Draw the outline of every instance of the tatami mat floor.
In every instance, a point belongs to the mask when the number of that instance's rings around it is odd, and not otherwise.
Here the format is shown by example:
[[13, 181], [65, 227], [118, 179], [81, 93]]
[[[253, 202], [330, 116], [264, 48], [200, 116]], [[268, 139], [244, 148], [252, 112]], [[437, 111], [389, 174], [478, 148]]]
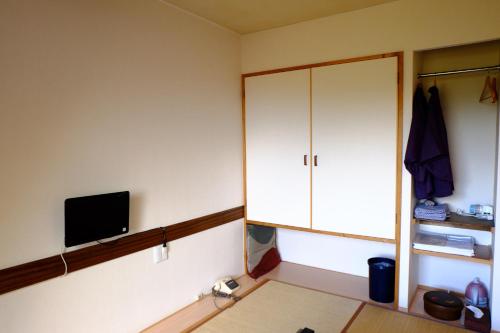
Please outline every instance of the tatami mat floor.
[[[458, 332], [466, 332], [465, 330], [399, 312], [392, 310], [392, 304], [381, 304], [370, 301], [368, 295], [368, 283], [367, 278], [300, 265], [286, 262], [282, 262], [277, 268], [257, 280], [251, 278], [245, 275], [239, 278], [238, 281], [241, 287], [237, 295], [249, 294], [267, 280], [281, 281], [290, 284], [362, 301], [367, 303], [346, 332], [372, 332], [376, 333], [389, 332], [407, 332], [411, 333], [422, 332], [428, 333], [441, 332], [445, 333]], [[221, 312], [214, 304], [212, 297], [208, 296], [182, 309], [144, 330], [143, 333], [160, 333], [187, 332], [200, 326], [200, 322], [205, 322]], [[366, 318], [379, 317], [384, 319], [376, 325], [367, 327], [369, 320]], [[217, 301], [219, 307], [229, 306], [232, 301], [221, 299]], [[388, 327], [387, 325], [399, 325], [397, 331], [395, 326]]]

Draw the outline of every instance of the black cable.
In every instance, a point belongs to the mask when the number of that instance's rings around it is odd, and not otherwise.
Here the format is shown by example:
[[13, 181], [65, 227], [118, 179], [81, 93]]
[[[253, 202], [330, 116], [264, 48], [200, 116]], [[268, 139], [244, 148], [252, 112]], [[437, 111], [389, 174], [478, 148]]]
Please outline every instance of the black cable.
[[162, 228], [163, 242], [163, 247], [167, 247], [167, 240], [166, 231], [166, 227], [162, 227], [161, 230]]
[[213, 303], [216, 308], [220, 310], [223, 310], [223, 308], [219, 307], [216, 302], [217, 297], [215, 296], [213, 296]]
[[237, 296], [229, 294], [216, 290], [213, 287], [212, 289], [212, 293], [214, 306], [218, 309], [221, 310], [225, 309], [220, 307], [219, 307], [216, 302], [217, 297], [226, 298], [228, 298], [234, 301], [234, 302], [238, 302], [241, 298]]

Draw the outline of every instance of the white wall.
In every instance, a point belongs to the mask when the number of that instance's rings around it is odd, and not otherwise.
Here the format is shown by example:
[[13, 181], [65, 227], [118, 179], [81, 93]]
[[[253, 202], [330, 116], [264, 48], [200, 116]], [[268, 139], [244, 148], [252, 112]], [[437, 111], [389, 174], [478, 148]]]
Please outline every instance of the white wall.
[[380, 257], [395, 258], [395, 245], [388, 243], [376, 243], [376, 242], [312, 233], [305, 236], [303, 232], [284, 229], [278, 229], [278, 235], [277, 242], [279, 251], [283, 261], [291, 262], [355, 275], [368, 277], [368, 270], [367, 259], [374, 257]]
[[[250, 72], [262, 70], [393, 51], [405, 51], [404, 74], [404, 118], [403, 137], [405, 142], [408, 135], [411, 117], [411, 102], [413, 91], [414, 76], [413, 51], [496, 39], [500, 38], [500, 21], [498, 17], [500, 2], [493, 0], [476, 1], [472, 0], [402, 0], [353, 12], [328, 17], [270, 30], [246, 35], [242, 37], [242, 72]], [[411, 215], [411, 178], [408, 172], [403, 170], [402, 203], [400, 295], [399, 300], [401, 307], [407, 307], [409, 296], [414, 293], [409, 287]], [[354, 240], [350, 248], [346, 248], [346, 252], [355, 250]], [[318, 254], [310, 251], [310, 258]], [[311, 236], [303, 234], [304, 241]], [[360, 255], [360, 264], [364, 259], [364, 255]], [[330, 252], [330, 248], [325, 248], [324, 252]]]
[[242, 36], [242, 69], [244, 73], [281, 67], [387, 52], [402, 50], [419, 50], [443, 47], [449, 45], [456, 45], [496, 39], [500, 37], [500, 23], [498, 16], [499, 2], [495, 0], [442, 0], [438, 1], [428, 0], [399, 0], [394, 2], [287, 26]]
[[207, 293], [212, 282], [226, 274], [242, 275], [242, 231], [241, 222], [235, 222], [173, 242], [170, 246], [169, 260], [159, 264], [153, 264], [152, 250], [146, 250], [54, 279], [0, 296], [0, 316], [2, 332], [47, 332], [53, 333], [83, 332], [138, 332], [194, 301], [196, 296], [202, 291]]
[[[497, 293], [490, 301], [492, 312], [492, 328], [498, 331], [500, 327], [500, 296], [496, 296], [498, 295], [497, 289], [498, 291], [500, 288], [500, 260], [497, 259], [494, 264], [492, 268], [491, 275], [491, 282], [492, 290]], [[500, 187], [500, 167], [499, 169], [498, 158], [497, 160], [496, 178], [495, 183], [496, 183], [495, 200], [495, 212], [500, 212], [500, 200], [498, 200], [499, 191]], [[500, 228], [496, 226], [493, 238], [493, 258], [498, 258], [500, 258], [500, 247], [497, 242], [500, 240]], [[497, 157], [500, 156], [500, 134], [497, 138]], [[497, 112], [500, 112], [500, 103], [497, 103]], [[500, 122], [497, 123], [497, 127]]]
[[[2, 1], [0, 8], [0, 157], [0, 269], [60, 253], [64, 233], [63, 202], [68, 197], [124, 190], [131, 190], [131, 233], [177, 222], [242, 205], [241, 117], [240, 96], [240, 36], [155, 0], [137, 1], [131, 0], [31, 1]], [[151, 249], [0, 296], [0, 320], [3, 332], [136, 332], [191, 302], [200, 291], [209, 287], [216, 277], [243, 274], [242, 233], [241, 220], [173, 243], [170, 261], [153, 265]]]
[[474, 277], [479, 277], [482, 282], [486, 285], [491, 295], [490, 282], [490, 266], [478, 263], [465, 263], [459, 260], [448, 259], [436, 257], [422, 256], [417, 256], [418, 264], [417, 276], [419, 284], [425, 286], [464, 293], [467, 285], [472, 281]]

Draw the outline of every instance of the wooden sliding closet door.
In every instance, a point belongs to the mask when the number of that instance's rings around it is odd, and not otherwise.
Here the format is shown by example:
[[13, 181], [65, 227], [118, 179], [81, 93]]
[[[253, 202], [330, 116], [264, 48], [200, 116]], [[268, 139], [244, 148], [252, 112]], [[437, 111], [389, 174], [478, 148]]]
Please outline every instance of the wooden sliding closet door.
[[313, 229], [381, 238], [395, 239], [396, 207], [397, 112], [397, 57], [392, 57], [316, 68], [312, 69], [312, 133], [313, 155], [317, 155], [317, 166], [313, 166], [312, 202]]
[[246, 161], [247, 211], [247, 220], [301, 227], [310, 227], [310, 165], [309, 140], [310, 70], [295, 71], [251, 77], [245, 78]]

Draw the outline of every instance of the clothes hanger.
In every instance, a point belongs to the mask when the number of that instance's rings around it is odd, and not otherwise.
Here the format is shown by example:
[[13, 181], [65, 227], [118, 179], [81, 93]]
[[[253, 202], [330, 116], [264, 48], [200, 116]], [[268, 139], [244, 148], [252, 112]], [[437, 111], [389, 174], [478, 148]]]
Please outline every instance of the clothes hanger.
[[491, 78], [488, 74], [484, 83], [483, 89], [479, 98], [479, 102], [483, 102], [487, 100], [491, 99], [491, 103], [495, 103], [498, 99], [496, 84], [496, 78], [493, 78], [493, 83]]
[[490, 91], [490, 77], [489, 74], [486, 78], [486, 81], [485, 79], [483, 89], [481, 92], [481, 96], [479, 96], [479, 102], [482, 102], [490, 98], [490, 95], [488, 94]]
[[491, 93], [492, 103], [496, 103], [498, 100], [497, 82], [496, 77], [493, 77], [490, 83], [490, 87]]

